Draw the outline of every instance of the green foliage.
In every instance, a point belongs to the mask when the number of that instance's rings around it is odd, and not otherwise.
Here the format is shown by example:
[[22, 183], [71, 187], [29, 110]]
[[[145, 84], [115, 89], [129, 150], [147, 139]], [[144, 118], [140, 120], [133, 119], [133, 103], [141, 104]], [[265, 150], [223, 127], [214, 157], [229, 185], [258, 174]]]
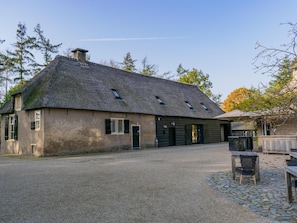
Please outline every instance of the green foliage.
[[293, 64], [294, 63], [286, 58], [285, 58], [283, 62], [280, 64], [279, 65], [279, 72], [275, 75], [273, 75], [273, 79], [270, 83], [269, 81], [269, 88], [266, 90], [280, 90], [284, 88], [292, 79], [292, 72], [291, 68]]
[[35, 60], [34, 56], [31, 50], [35, 48], [36, 48], [36, 46], [35, 41], [36, 41], [35, 37], [31, 37], [26, 34], [26, 28], [25, 24], [23, 24], [19, 23], [18, 26], [16, 38], [17, 41], [13, 44], [12, 44], [15, 49], [12, 51], [7, 50], [8, 65], [8, 69], [12, 71], [13, 74], [19, 74], [13, 79], [16, 81], [18, 80], [23, 82], [24, 76], [32, 74], [31, 73], [31, 69], [29, 68], [34, 66]]
[[24, 81], [21, 81], [9, 90], [7, 94], [5, 96], [3, 101], [1, 102], [0, 103], [0, 107], [11, 99], [12, 95], [18, 90], [22, 88], [27, 82], [23, 80]]
[[123, 62], [119, 64], [123, 65], [122, 66], [121, 68], [124, 70], [131, 72], [136, 72], [135, 63], [138, 60], [133, 60], [129, 51], [124, 58]]
[[158, 72], [157, 65], [151, 64], [148, 63], [147, 58], [146, 56], [142, 61], [142, 68], [139, 72], [142, 74], [149, 76], [152, 76], [157, 74]]
[[[41, 27], [38, 23], [34, 30], [36, 37], [31, 36], [27, 35], [27, 29], [25, 24], [19, 23], [16, 33], [16, 42], [12, 44], [14, 50], [6, 50], [6, 54], [0, 53], [0, 72], [5, 70], [9, 72], [9, 78], [10, 80], [14, 79], [14, 81], [23, 81], [25, 78], [25, 76], [29, 76], [36, 73], [49, 64], [52, 59], [51, 56], [52, 53], [57, 53], [59, 48], [61, 44], [54, 45], [50, 43], [50, 40], [44, 37]], [[35, 59], [34, 51], [42, 54], [44, 59], [44, 63], [37, 63]]]
[[236, 108], [245, 111], [251, 111], [261, 113], [270, 114], [282, 112], [284, 113], [292, 111], [292, 105], [297, 104], [297, 100], [296, 87], [293, 82], [293, 86], [291, 83], [293, 75], [292, 74], [292, 69], [291, 69], [293, 62], [286, 59], [281, 63], [279, 65], [279, 71], [277, 74], [273, 75], [273, 79], [269, 83], [268, 87], [266, 87], [262, 90], [254, 88], [249, 88], [247, 94], [246, 99], [237, 104]]
[[36, 49], [40, 51], [42, 53], [44, 60], [43, 64], [36, 63], [35, 66], [38, 69], [35, 69], [35, 73], [40, 71], [43, 68], [49, 64], [52, 60], [51, 53], [58, 53], [58, 49], [61, 47], [62, 43], [55, 45], [51, 44], [49, 39], [47, 39], [44, 35], [42, 30], [40, 24], [36, 24], [38, 25], [34, 28], [34, 32], [37, 34], [36, 41]]
[[222, 104], [221, 103], [221, 95], [214, 95], [211, 90], [212, 88], [212, 83], [209, 79], [209, 75], [208, 74], [204, 74], [201, 70], [196, 70], [198, 69], [194, 68], [191, 70], [184, 69], [181, 64], [180, 64], [177, 69], [177, 75], [179, 76], [178, 81], [178, 82], [190, 84], [197, 86], [203, 93], [211, 99], [218, 105]]

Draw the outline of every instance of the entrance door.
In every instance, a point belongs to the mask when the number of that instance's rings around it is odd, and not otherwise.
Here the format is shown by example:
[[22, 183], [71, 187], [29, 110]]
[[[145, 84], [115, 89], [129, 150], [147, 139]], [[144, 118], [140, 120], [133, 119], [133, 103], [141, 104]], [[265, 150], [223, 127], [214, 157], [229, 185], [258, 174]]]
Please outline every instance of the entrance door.
[[204, 144], [204, 134], [203, 125], [197, 125], [198, 131], [198, 142], [196, 143], [200, 144]]
[[192, 125], [192, 143], [195, 144], [202, 144], [204, 143], [203, 130], [203, 125]]
[[169, 127], [169, 146], [175, 146], [176, 144], [176, 136], [175, 127]]
[[132, 145], [134, 149], [138, 149], [140, 147], [140, 143], [138, 142], [140, 142], [139, 138], [140, 132], [140, 127], [138, 126], [132, 126], [132, 133], [133, 133], [132, 137], [133, 145]]

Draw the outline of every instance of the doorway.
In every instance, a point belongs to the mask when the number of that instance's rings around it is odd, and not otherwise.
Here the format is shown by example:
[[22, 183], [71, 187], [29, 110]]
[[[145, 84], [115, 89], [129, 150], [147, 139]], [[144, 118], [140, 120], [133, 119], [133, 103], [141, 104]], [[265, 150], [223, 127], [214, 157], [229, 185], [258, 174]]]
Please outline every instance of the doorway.
[[176, 134], [175, 127], [169, 127], [169, 146], [175, 146], [176, 144]]
[[132, 145], [133, 149], [139, 149], [140, 147], [140, 126], [132, 126]]
[[203, 125], [192, 125], [192, 144], [202, 144], [204, 143], [203, 130]]

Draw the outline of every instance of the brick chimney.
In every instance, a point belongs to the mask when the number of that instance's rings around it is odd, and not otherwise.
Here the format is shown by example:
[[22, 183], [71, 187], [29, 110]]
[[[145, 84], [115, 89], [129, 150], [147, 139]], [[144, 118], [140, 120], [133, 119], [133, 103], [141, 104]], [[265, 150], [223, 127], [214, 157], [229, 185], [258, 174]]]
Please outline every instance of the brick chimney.
[[80, 48], [77, 48], [71, 51], [72, 53], [73, 51], [73, 58], [74, 58], [81, 62], [86, 62], [86, 54], [88, 51], [89, 50], [85, 50]]

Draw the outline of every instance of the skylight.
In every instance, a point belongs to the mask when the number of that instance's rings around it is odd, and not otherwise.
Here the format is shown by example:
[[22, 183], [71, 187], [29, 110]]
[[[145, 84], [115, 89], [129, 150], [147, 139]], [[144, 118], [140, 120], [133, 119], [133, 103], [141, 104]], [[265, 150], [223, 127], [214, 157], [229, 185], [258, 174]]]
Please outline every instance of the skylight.
[[186, 105], [191, 109], [193, 109], [193, 106], [187, 101], [185, 101]]
[[163, 101], [157, 96], [155, 96], [160, 105], [165, 105]]
[[116, 99], [122, 99], [116, 89], [111, 89], [113, 94], [114, 95]]
[[200, 104], [202, 107], [203, 108], [207, 111], [209, 111], [208, 107], [203, 103], [200, 103]]

